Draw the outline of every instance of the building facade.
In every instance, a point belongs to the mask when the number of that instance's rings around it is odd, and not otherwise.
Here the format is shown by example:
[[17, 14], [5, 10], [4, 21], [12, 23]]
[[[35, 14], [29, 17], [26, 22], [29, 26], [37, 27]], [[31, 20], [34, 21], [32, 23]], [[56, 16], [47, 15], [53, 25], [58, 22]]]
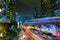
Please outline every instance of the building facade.
[[55, 16], [60, 16], [60, 0], [58, 0], [56, 1], [55, 10]]
[[16, 9], [15, 5], [16, 7], [16, 1], [14, 0], [6, 0], [6, 4], [7, 8], [6, 7], [7, 10], [6, 15], [10, 20], [14, 20], [14, 14]]

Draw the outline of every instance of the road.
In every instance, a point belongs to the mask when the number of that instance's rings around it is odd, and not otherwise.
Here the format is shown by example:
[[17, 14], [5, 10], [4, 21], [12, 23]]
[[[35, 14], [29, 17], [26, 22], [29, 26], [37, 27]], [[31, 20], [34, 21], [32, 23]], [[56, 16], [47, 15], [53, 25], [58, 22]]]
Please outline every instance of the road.
[[25, 37], [25, 40], [43, 40], [45, 39], [41, 39], [43, 38], [39, 36], [32, 32], [31, 30], [27, 29], [26, 29], [24, 33]]

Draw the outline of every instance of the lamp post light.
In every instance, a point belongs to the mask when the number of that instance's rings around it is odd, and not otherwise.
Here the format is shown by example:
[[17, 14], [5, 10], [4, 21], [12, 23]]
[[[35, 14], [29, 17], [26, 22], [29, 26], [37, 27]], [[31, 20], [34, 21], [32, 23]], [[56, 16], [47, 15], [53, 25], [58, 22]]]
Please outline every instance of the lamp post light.
[[3, 9], [3, 5], [0, 4], [0, 14], [3, 10], [1, 9]]
[[20, 23], [21, 19], [20, 21], [20, 16], [16, 11], [16, 19], [15, 17], [17, 24], [17, 28], [20, 29]]
[[2, 8], [0, 8], [0, 12], [2, 12]]

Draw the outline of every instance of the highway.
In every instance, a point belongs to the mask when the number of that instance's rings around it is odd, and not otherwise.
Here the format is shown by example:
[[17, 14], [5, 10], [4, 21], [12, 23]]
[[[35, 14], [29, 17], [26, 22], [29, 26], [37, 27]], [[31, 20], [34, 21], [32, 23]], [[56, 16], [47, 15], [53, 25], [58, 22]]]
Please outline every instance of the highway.
[[24, 36], [25, 34], [25, 40], [46, 40], [44, 39], [38, 35], [36, 34], [32, 31], [28, 29], [25, 29]]

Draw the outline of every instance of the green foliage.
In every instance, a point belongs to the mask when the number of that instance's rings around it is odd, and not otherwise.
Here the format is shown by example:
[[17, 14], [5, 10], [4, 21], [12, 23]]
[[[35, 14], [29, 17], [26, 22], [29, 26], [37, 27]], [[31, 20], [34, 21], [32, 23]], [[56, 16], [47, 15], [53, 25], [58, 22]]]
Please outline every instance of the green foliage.
[[41, 5], [42, 9], [42, 15], [46, 15], [46, 17], [50, 17], [55, 15], [54, 12], [54, 6], [56, 1], [55, 0], [51, 1], [53, 0], [42, 0], [42, 5], [41, 3], [42, 7]]

